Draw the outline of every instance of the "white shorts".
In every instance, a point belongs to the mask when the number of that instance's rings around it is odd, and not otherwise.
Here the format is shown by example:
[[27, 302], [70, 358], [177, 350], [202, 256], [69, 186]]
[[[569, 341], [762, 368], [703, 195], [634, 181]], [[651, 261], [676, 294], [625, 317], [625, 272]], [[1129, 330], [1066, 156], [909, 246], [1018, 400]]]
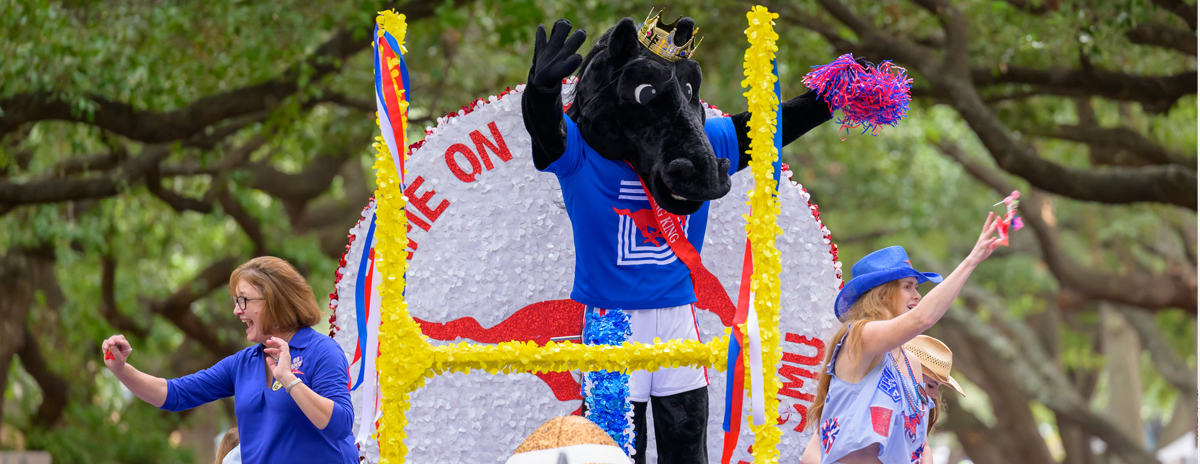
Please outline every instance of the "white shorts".
[[[675, 340], [701, 340], [693, 304], [676, 307], [640, 310], [622, 310], [630, 316], [631, 334], [627, 341], [653, 344], [656, 337], [662, 341]], [[663, 368], [652, 372], [641, 370], [631, 372], [630, 401], [647, 402], [651, 396], [662, 397], [690, 391], [709, 385], [707, 368], [685, 367]]]

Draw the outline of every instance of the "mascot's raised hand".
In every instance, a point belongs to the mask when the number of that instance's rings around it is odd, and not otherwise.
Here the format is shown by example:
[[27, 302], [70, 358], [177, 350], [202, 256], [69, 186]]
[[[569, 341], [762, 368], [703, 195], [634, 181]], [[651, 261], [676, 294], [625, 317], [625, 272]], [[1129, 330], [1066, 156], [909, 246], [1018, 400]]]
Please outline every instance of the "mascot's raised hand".
[[571, 27], [569, 20], [561, 19], [554, 24], [548, 40], [543, 24], [538, 26], [536, 34], [534, 56], [522, 102], [523, 118], [527, 131], [531, 134], [535, 167], [542, 171], [561, 156], [565, 149], [565, 144], [562, 127], [561, 92], [562, 80], [572, 74], [582, 61], [582, 57], [576, 53], [586, 38], [586, 31], [578, 30], [568, 38]]
[[571, 23], [565, 19], [560, 19], [555, 23], [548, 40], [543, 24], [538, 26], [535, 43], [534, 60], [529, 77], [530, 83], [544, 89], [561, 85], [562, 80], [574, 72], [582, 60], [581, 56], [576, 53], [586, 38], [586, 31], [578, 30], [568, 38], [566, 34], [570, 33]]

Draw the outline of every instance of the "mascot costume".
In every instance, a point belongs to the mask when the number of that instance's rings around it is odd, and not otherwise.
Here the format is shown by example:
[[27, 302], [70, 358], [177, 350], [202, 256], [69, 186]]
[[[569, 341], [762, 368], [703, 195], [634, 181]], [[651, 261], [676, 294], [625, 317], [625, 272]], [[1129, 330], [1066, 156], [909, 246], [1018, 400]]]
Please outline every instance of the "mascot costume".
[[[375, 43], [376, 98], [380, 105], [380, 163], [395, 163], [404, 175], [392, 188], [405, 196], [407, 267], [402, 276], [379, 274], [375, 251], [379, 239], [398, 235], [376, 217], [377, 202], [371, 201], [352, 230], [331, 294], [331, 334], [349, 358], [356, 442], [366, 463], [379, 463], [382, 377], [376, 359], [398, 363], [380, 343], [384, 285], [402, 284], [403, 301], [427, 344], [487, 347], [520, 341], [528, 357], [550, 342], [601, 344], [678, 339], [712, 339], [729, 333], [742, 311], [731, 302], [750, 290], [746, 280], [748, 193], [756, 182], [748, 171], [748, 112], [730, 116], [700, 100], [701, 72], [696, 60], [695, 22], [689, 18], [663, 25], [655, 14], [639, 25], [627, 17], [603, 34], [585, 59], [576, 54], [586, 37], [563, 19], [548, 34], [539, 26], [528, 84], [476, 101], [426, 127], [425, 138], [404, 148], [404, 107], [395, 104], [410, 93], [401, 37], [390, 36], [387, 21], [399, 21], [394, 14], [382, 15]], [[728, 462], [755, 461], [754, 432], [739, 425], [751, 405], [741, 403], [743, 387], [710, 381], [706, 369], [671, 367], [634, 373], [497, 371], [427, 373], [422, 387], [404, 395], [404, 421], [387, 423], [401, 428], [403, 446], [387, 445], [411, 462], [504, 462], [534, 430], [554, 417], [583, 414], [635, 462], [707, 463], [715, 453]], [[780, 254], [777, 362], [779, 440], [769, 453], [782, 461], [798, 461], [812, 432], [805, 422], [826, 348], [822, 340], [838, 325], [830, 309], [842, 282], [836, 246], [807, 193], [784, 166], [776, 173], [779, 233], [772, 247]], [[888, 72], [887, 63], [876, 69], [847, 55], [808, 74], [803, 81], [812, 91], [783, 103], [778, 135], [786, 145], [831, 118], [831, 110], [840, 108], [850, 123], [891, 124], [907, 105], [907, 84], [878, 86]], [[896, 99], [863, 97], [853, 86], [894, 89], [905, 100], [885, 111], [891, 118], [859, 118]], [[712, 402], [728, 416], [708, 413]]]
[[[572, 225], [576, 255], [572, 299], [587, 306], [586, 311], [624, 311], [629, 315], [630, 341], [646, 343], [663, 340], [700, 338], [695, 312], [697, 272], [675, 255], [702, 251], [711, 201], [722, 198], [732, 189], [730, 176], [749, 165], [748, 113], [708, 119], [699, 94], [702, 80], [701, 65], [691, 59], [696, 49], [695, 22], [689, 17], [664, 25], [656, 15], [639, 25], [627, 17], [603, 34], [585, 58], [575, 53], [586, 38], [582, 29], [568, 37], [571, 27], [567, 19], [556, 21], [548, 39], [543, 25], [537, 31], [533, 63], [522, 103], [522, 116], [532, 141], [534, 167], [557, 176]], [[645, 463], [647, 403], [652, 408], [659, 463], [708, 463], [706, 436], [709, 409], [708, 376], [704, 368], [683, 367], [633, 372], [629, 390], [634, 406], [635, 462]], [[786, 145], [831, 118], [829, 105], [812, 90], [783, 104], [782, 135]], [[561, 101], [563, 81], [582, 65], [572, 104], [564, 116]], [[675, 223], [683, 229], [672, 234]]]

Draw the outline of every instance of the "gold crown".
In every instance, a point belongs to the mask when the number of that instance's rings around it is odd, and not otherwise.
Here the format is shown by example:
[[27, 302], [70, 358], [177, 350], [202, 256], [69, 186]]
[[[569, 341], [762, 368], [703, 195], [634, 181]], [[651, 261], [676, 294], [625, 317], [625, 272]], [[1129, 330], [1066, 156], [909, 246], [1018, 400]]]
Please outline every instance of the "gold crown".
[[693, 31], [692, 37], [686, 43], [681, 46], [674, 45], [675, 27], [681, 17], [668, 24], [663, 24], [666, 29], [658, 26], [662, 10], [656, 15], [652, 8], [650, 13], [639, 29], [639, 41], [652, 52], [668, 61], [675, 62], [681, 59], [689, 59], [693, 56], [700, 41], [695, 40], [695, 33], [699, 30], [697, 26]]

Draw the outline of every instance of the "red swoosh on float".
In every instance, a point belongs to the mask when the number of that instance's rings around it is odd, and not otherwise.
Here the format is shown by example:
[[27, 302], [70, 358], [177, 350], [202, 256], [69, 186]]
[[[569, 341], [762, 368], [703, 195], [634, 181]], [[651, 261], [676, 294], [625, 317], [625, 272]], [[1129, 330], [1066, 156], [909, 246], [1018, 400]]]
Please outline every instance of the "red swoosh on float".
[[[580, 336], [582, 329], [584, 306], [580, 303], [568, 299], [544, 301], [525, 306], [491, 328], [484, 328], [473, 317], [464, 317], [444, 323], [437, 323], [414, 319], [420, 326], [425, 335], [436, 340], [450, 341], [463, 338], [482, 343], [500, 343], [510, 341], [533, 341], [539, 346], [545, 345], [553, 337]], [[580, 383], [568, 372], [535, 373], [552, 391], [558, 401], [581, 400]]]
[[[473, 317], [464, 317], [443, 323], [414, 319], [419, 324], [424, 335], [436, 340], [449, 341], [460, 339], [468, 339], [481, 343], [500, 343], [510, 341], [532, 341], [541, 347], [555, 337], [580, 336], [585, 306], [571, 299], [545, 301], [527, 305], [493, 327], [485, 328]], [[724, 326], [730, 326], [733, 321], [735, 309], [723, 287], [713, 274], [705, 272], [699, 275], [695, 287], [698, 300], [695, 307], [717, 314]], [[580, 383], [568, 372], [551, 372], [547, 373], [535, 373], [552, 391], [559, 401], [581, 400]]]

